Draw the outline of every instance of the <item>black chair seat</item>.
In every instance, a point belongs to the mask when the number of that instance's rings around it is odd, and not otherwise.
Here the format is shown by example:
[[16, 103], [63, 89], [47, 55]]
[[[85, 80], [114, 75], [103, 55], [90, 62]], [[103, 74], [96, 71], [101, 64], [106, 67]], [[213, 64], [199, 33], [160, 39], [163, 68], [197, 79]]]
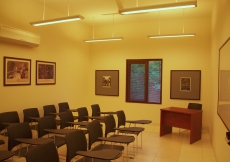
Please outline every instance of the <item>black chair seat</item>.
[[2, 161], [6, 160], [15, 155], [16, 154], [12, 151], [1, 150], [0, 153], [0, 161]]

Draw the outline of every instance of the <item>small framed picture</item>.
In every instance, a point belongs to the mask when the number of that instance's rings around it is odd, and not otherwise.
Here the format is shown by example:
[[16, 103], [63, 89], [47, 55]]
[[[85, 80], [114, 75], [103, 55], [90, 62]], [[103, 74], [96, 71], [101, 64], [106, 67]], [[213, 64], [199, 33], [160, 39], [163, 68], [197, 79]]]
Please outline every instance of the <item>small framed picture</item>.
[[31, 85], [31, 60], [29, 59], [20, 58], [8, 57], [4, 57], [4, 86], [10, 86], [27, 85]]
[[171, 74], [170, 91], [170, 98], [173, 99], [181, 99], [196, 100], [200, 100], [200, 95], [201, 77], [201, 70], [171, 70]]
[[41, 61], [37, 60], [36, 63], [36, 84], [39, 85], [45, 85], [56, 84], [56, 64], [55, 62]]
[[95, 94], [97, 95], [114, 96], [119, 96], [119, 71], [117, 70], [96, 70], [95, 75]]

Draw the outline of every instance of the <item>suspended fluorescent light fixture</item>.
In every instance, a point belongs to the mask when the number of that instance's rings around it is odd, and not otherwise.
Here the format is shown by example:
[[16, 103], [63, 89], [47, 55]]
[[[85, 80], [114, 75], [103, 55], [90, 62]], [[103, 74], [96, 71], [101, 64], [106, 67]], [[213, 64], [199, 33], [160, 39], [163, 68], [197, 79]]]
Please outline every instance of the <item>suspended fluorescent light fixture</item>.
[[38, 21], [34, 22], [30, 22], [31, 25], [35, 26], [39, 26], [53, 24], [67, 22], [75, 21], [79, 20], [83, 20], [84, 18], [83, 16], [79, 15], [74, 15], [76, 16], [71, 16], [59, 18], [46, 20]]
[[[194, 33], [185, 33], [184, 30], [184, 20], [183, 23], [183, 30], [182, 28], [183, 32], [182, 34], [173, 34], [161, 35], [160, 32], [160, 13], [159, 11], [158, 17], [159, 21], [158, 19], [159, 23], [158, 30], [159, 34], [157, 35], [148, 35], [148, 38], [171, 38], [186, 37], [191, 37], [197, 35]], [[184, 8], [183, 10], [183, 19], [184, 17]]]
[[177, 9], [192, 8], [197, 7], [197, 1], [186, 1], [182, 2], [179, 2], [163, 4], [153, 5], [147, 6], [135, 7], [131, 8], [119, 9], [119, 13], [123, 15], [132, 14], [145, 13], [158, 11], [169, 10]]
[[194, 33], [184, 33], [182, 34], [176, 34], [162, 35], [148, 35], [148, 38], [168, 38], [183, 37], [189, 37], [197, 35]]
[[38, 26], [47, 25], [60, 23], [67, 22], [82, 20], [84, 19], [84, 17], [80, 15], [77, 15], [69, 16], [69, 3], [68, 6], [68, 16], [66, 17], [56, 18], [54, 19], [44, 20], [45, 14], [45, 0], [44, 1], [44, 5], [43, 16], [43, 20], [34, 22], [30, 22], [30, 24], [34, 26]]
[[94, 39], [94, 23], [93, 26], [93, 39], [89, 39], [83, 41], [87, 42], [101, 42], [112, 41], [116, 41], [123, 40], [123, 37], [114, 37], [114, 13], [113, 16], [113, 28], [112, 37], [108, 38], [102, 38]]
[[97, 39], [93, 39], [83, 40], [86, 42], [99, 42], [110, 41], [114, 41], [123, 40], [123, 38], [121, 37], [114, 37], [110, 38], [103, 38]]

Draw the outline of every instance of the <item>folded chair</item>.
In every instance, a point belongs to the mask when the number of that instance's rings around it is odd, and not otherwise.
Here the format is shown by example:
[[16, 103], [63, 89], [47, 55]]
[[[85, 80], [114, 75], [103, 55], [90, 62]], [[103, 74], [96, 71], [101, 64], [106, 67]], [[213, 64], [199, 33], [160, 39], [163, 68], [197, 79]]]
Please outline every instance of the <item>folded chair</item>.
[[87, 151], [87, 143], [85, 135], [83, 131], [81, 130], [76, 130], [76, 131], [66, 134], [65, 138], [66, 142], [67, 150], [66, 158], [66, 162], [70, 162], [75, 156], [79, 155], [85, 157], [75, 160], [77, 162], [110, 162], [110, 160], [114, 160], [119, 158], [122, 154], [122, 152], [117, 150], [108, 149], [96, 151]]

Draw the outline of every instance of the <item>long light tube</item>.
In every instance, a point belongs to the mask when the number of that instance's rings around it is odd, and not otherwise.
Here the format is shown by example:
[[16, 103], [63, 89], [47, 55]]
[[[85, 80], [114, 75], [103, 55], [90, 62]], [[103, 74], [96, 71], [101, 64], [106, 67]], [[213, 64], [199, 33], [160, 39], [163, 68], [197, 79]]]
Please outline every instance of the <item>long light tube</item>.
[[152, 12], [166, 10], [181, 9], [186, 8], [190, 8], [197, 7], [197, 1], [187, 1], [183, 2], [179, 2], [163, 4], [154, 5], [138, 7], [128, 8], [123, 9], [119, 9], [119, 13], [123, 15], [130, 14], [136, 14], [141, 13]]
[[110, 38], [103, 38], [97, 39], [93, 39], [83, 40], [86, 42], [101, 42], [110, 41], [114, 41], [123, 40], [123, 38], [121, 37], [114, 37]]
[[30, 22], [31, 25], [35, 26], [39, 26], [53, 24], [67, 22], [74, 21], [83, 20], [84, 18], [83, 16], [79, 15], [75, 15], [73, 16], [69, 16], [60, 18], [45, 20], [33, 22]]
[[194, 33], [184, 33], [182, 34], [176, 34], [162, 35], [149, 35], [148, 38], [168, 38], [183, 37], [189, 37], [197, 35]]

